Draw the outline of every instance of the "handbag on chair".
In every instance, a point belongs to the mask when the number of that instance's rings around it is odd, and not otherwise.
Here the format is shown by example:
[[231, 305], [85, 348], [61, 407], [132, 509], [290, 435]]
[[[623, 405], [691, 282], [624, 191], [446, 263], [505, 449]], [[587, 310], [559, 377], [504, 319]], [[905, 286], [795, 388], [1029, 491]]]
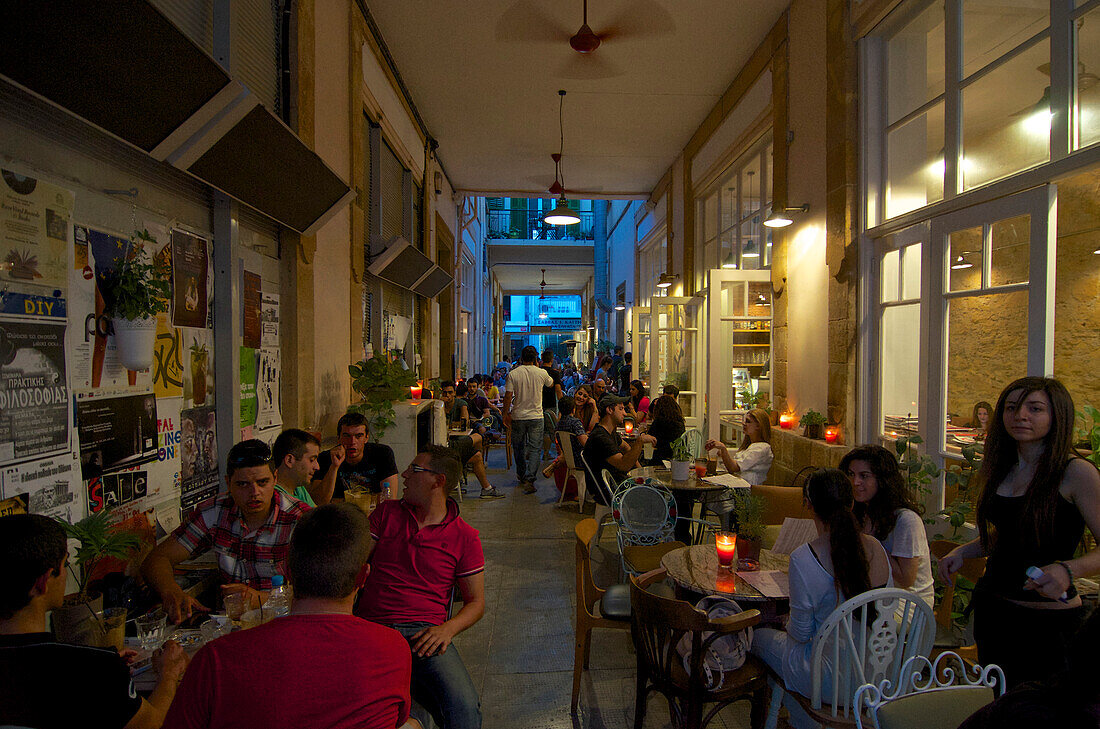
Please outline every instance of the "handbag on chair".
[[[753, 631], [751, 627], [737, 633], [720, 637], [712, 642], [706, 651], [703, 661], [705, 688], [712, 690], [718, 688], [723, 682], [726, 673], [740, 669], [744, 664], [751, 645]], [[713, 620], [739, 614], [744, 610], [730, 597], [714, 595], [703, 598], [694, 606], [706, 613], [708, 617]], [[690, 674], [692, 642], [690, 634], [685, 634], [678, 642], [676, 648], [682, 660], [685, 671]], [[702, 637], [704, 642], [713, 633], [705, 631]]]

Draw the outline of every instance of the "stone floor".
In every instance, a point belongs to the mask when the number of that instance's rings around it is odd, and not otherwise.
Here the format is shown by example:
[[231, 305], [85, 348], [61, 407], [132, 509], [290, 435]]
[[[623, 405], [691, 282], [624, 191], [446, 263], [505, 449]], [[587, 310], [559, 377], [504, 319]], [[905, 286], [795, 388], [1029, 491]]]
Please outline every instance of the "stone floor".
[[[487, 612], [481, 621], [454, 640], [481, 695], [485, 729], [560, 729], [571, 727], [620, 729], [633, 726], [635, 695], [635, 660], [628, 631], [594, 629], [590, 670], [584, 674], [578, 717], [570, 714], [574, 633], [574, 525], [582, 518], [573, 507], [556, 507], [557, 492], [551, 479], [539, 479], [537, 494], [525, 495], [516, 488], [515, 472], [506, 472], [504, 450], [495, 447], [489, 456], [489, 480], [508, 497], [488, 502], [468, 497], [461, 506], [464, 519], [479, 530], [486, 559]], [[749, 727], [747, 702], [740, 702], [725, 709], [709, 726], [719, 729]], [[644, 727], [656, 729], [670, 726], [667, 701], [659, 694], [650, 695]], [[615, 550], [613, 529], [605, 532], [601, 543], [610, 550]], [[470, 496], [479, 493], [471, 474]]]

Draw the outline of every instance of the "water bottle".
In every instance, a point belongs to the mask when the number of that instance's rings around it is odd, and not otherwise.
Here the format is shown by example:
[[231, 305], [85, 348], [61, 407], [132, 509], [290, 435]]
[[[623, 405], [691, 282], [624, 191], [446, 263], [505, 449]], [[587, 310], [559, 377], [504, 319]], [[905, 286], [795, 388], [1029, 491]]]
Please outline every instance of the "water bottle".
[[272, 577], [272, 588], [267, 601], [264, 605], [264, 611], [269, 613], [274, 618], [282, 617], [289, 615], [290, 609], [290, 603], [286, 588], [284, 585], [284, 577], [281, 575], [276, 575]]
[[384, 483], [382, 486], [381, 496], [382, 500], [390, 500], [393, 498], [392, 493], [392, 489], [388, 483]]

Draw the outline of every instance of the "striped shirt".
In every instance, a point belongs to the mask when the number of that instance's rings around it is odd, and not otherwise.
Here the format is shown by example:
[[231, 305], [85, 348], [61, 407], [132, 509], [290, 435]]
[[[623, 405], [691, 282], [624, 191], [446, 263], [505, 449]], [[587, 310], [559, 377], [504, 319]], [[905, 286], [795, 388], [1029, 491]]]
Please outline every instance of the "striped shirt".
[[232, 497], [226, 494], [212, 498], [200, 504], [171, 535], [194, 557], [213, 548], [225, 583], [245, 583], [253, 589], [268, 590], [272, 588], [271, 579], [277, 574], [287, 577], [287, 558], [291, 536], [298, 519], [310, 509], [298, 500], [273, 490], [271, 510], [265, 523], [253, 531], [249, 531]]

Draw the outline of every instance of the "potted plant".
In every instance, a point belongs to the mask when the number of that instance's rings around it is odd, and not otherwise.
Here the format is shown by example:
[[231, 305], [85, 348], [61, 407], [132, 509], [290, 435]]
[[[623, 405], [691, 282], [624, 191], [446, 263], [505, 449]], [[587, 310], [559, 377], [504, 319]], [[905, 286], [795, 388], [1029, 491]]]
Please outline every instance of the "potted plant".
[[152, 259], [152, 251], [146, 251], [145, 244], [156, 244], [156, 239], [146, 230], [134, 231], [129, 252], [116, 262], [116, 269], [104, 281], [105, 315], [110, 317], [120, 362], [130, 371], [148, 370], [152, 363], [156, 329], [156, 314], [168, 311], [171, 288], [170, 273], [166, 265]]
[[[758, 565], [761, 545], [765, 532], [764, 517], [766, 502], [760, 495], [739, 494], [735, 502], [733, 514], [736, 520], [736, 548], [740, 569], [754, 569]], [[746, 564], [740, 564], [742, 560], [747, 560]]]
[[393, 424], [394, 411], [392, 403], [409, 399], [411, 395], [410, 388], [417, 383], [415, 372], [402, 367], [401, 363], [390, 359], [383, 355], [379, 355], [348, 366], [353, 391], [359, 395], [360, 399], [349, 407], [349, 411], [360, 412], [368, 418], [372, 435], [376, 439], [381, 437], [389, 426]]
[[108, 512], [104, 510], [87, 517], [74, 524], [58, 519], [67, 536], [78, 541], [80, 546], [70, 561], [69, 568], [77, 582], [78, 592], [66, 596], [63, 606], [52, 611], [52, 619], [55, 635], [59, 641], [89, 645], [97, 645], [103, 629], [99, 628], [97, 615], [102, 609], [102, 595], [90, 593], [91, 576], [97, 564], [106, 558], [130, 559], [142, 546], [139, 536], [132, 532], [116, 528], [110, 523]]
[[804, 433], [805, 437], [813, 439], [824, 439], [824, 426], [826, 422], [825, 416], [810, 408], [800, 419], [800, 425], [804, 427]]
[[1091, 451], [1084, 457], [1100, 468], [1100, 410], [1089, 404], [1083, 404], [1082, 411], [1077, 413], [1077, 417], [1081, 419], [1084, 427], [1078, 429], [1077, 434], [1081, 441], [1075, 446], [1080, 450], [1086, 450]]
[[701, 433], [695, 429], [687, 429], [680, 437], [671, 442], [671, 477], [673, 481], [687, 481], [692, 467], [700, 452], [702, 441]]

